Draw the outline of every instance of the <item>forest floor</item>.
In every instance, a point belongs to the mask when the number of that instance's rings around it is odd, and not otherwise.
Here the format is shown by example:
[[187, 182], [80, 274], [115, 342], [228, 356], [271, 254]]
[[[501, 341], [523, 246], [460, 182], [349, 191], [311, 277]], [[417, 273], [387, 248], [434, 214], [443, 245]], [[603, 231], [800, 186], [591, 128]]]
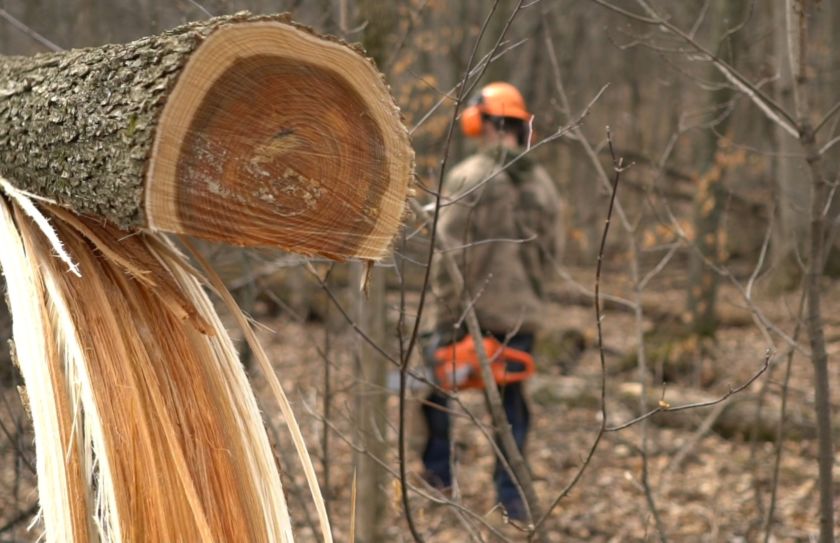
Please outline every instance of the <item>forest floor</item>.
[[[647, 467], [652, 497], [669, 542], [763, 541], [777, 448], [771, 440], [753, 438], [749, 430], [724, 436], [702, 428], [727, 414], [719, 408], [709, 407], [690, 411], [660, 414], [647, 422], [605, 435], [584, 475], [571, 494], [560, 502], [546, 523], [549, 541], [659, 541], [659, 535], [642, 485], [642, 435], [646, 433]], [[588, 346], [574, 365], [540, 358], [531, 398], [532, 429], [526, 451], [542, 506], [552, 502], [574, 476], [598, 432], [600, 369], [593, 307], [552, 303], [546, 321], [547, 336], [571, 329], [582, 332]], [[697, 396], [718, 399], [762, 370], [768, 347], [776, 348], [770, 366], [750, 387], [726, 400], [726, 411], [741, 402], [746, 408], [735, 415], [749, 417], [744, 426], [775, 435], [786, 363], [786, 344], [776, 336], [772, 346], [753, 321], [736, 288], [723, 284], [719, 300], [724, 323], [715, 340], [682, 349], [682, 375], [672, 375], [663, 396], [673, 406], [695, 401]], [[808, 541], [817, 534], [816, 444], [808, 415], [813, 403], [811, 366], [807, 358], [797, 354], [793, 359], [787, 408], [793, 436], [783, 442], [771, 541]], [[323, 368], [318, 350], [323, 346], [322, 326], [280, 319], [271, 323], [274, 334], [263, 332], [285, 385], [292, 393], [314, 457], [321, 456]], [[360, 379], [352, 358], [356, 338], [349, 335], [333, 339], [333, 411], [329, 450], [330, 478], [328, 493], [337, 540], [348, 541], [354, 453], [344, 440], [353, 440], [354, 385]], [[503, 524], [492, 483], [494, 456], [485, 434], [465, 417], [453, 416], [457, 455], [458, 505], [477, 513], [495, 527]], [[603, 323], [608, 385], [607, 412], [610, 426], [630, 420], [640, 413], [637, 406], [612, 397], [623, 383], [640, 382], [633, 355], [638, 344], [633, 313], [607, 309]], [[412, 494], [415, 521], [429, 543], [471, 540], [457, 506], [438, 505]], [[795, 294], [757, 298], [755, 304], [772, 324], [791, 336], [799, 297]], [[409, 481], [433, 494], [420, 480], [421, 465], [418, 459], [426, 431], [417, 416], [421, 393], [415, 393], [410, 404]], [[389, 517], [385, 521], [389, 541], [412, 541], [399, 502], [399, 484], [392, 474], [384, 491], [389, 497]], [[665, 279], [669, 286], [646, 292], [643, 305], [665, 312], [684, 306], [684, 285]], [[839, 284], [826, 287], [826, 330], [830, 354], [840, 351]], [[396, 472], [396, 395], [389, 394], [388, 466]], [[489, 425], [482, 395], [472, 390], [461, 394], [462, 405]], [[606, 271], [604, 292], [628, 297], [629, 285], [610, 280]], [[660, 318], [643, 322], [646, 331], [673, 326]], [[663, 387], [653, 371], [647, 380], [658, 398]], [[591, 272], [581, 270], [573, 274], [584, 285], [592, 285]], [[551, 393], [553, 385], [563, 389], [570, 384], [588, 389], [556, 394]], [[299, 472], [292, 454], [284, 454], [288, 472]], [[514, 527], [501, 530], [512, 540], [523, 539]], [[763, 389], [763, 421], [754, 419]], [[295, 476], [294, 487], [305, 489], [302, 476]], [[473, 521], [487, 540], [495, 539]], [[681, 399], [679, 391], [691, 392], [690, 399]], [[802, 332], [800, 342], [807, 347], [807, 338]]]
[[[670, 352], [682, 362], [671, 371], [652, 358], [646, 381], [656, 396], [674, 407], [700, 397], [719, 398], [760, 372], [768, 346], [777, 350], [769, 368], [746, 389], [730, 397], [724, 405], [658, 415], [643, 423], [605, 434], [581, 480], [557, 506], [545, 524], [549, 541], [659, 541], [659, 535], [649, 501], [653, 502], [669, 542], [762, 541], [777, 452], [773, 441], [756, 438], [761, 432], [730, 432], [725, 436], [715, 431], [715, 422], [740, 403], [749, 407], [746, 426], [758, 428], [778, 410], [784, 379], [786, 343], [776, 335], [766, 336], [751, 320], [750, 313], [735, 288], [723, 284], [719, 300], [725, 323], [714, 342], [674, 343]], [[593, 307], [553, 301], [547, 317], [545, 338], [573, 328], [581, 333], [587, 346], [575, 361], [538, 358], [539, 374], [531, 385], [532, 430], [526, 450], [542, 507], [547, 507], [575, 476], [600, 427], [599, 395], [601, 374]], [[487, 541], [494, 541], [483, 521], [513, 540], [522, 540], [521, 532], [503, 522], [492, 485], [493, 455], [484, 433], [475, 424], [455, 413], [457, 496], [453, 505], [434, 504], [413, 492], [410, 496], [415, 521], [429, 543], [470, 541], [468, 523]], [[808, 415], [813, 399], [810, 363], [803, 355], [795, 355], [788, 390], [789, 411], [795, 423], [783, 444], [771, 541], [808, 541], [818, 532], [816, 445]], [[322, 322], [256, 314], [262, 325], [258, 332], [291, 399], [320, 476], [322, 477], [325, 326]], [[327, 454], [330, 478], [325, 490], [337, 541], [348, 541], [353, 483], [354, 443], [355, 390], [361, 378], [353, 357], [359, 337], [345, 328], [330, 335], [331, 411]], [[607, 424], [616, 425], [638, 416], [641, 407], [618, 397], [624, 383], [640, 382], [634, 357], [639, 341], [632, 312], [607, 309], [603, 322], [607, 372]], [[254, 371], [253, 382], [277, 443], [292, 515], [298, 525], [298, 541], [318, 541], [314, 511], [290, 439], [260, 374]], [[35, 503], [33, 478], [6, 436], [0, 436], [0, 527]], [[396, 450], [397, 396], [392, 390], [381, 391], [388, 396], [388, 456], [382, 459], [391, 471], [382, 492], [388, 497], [388, 513], [384, 522], [388, 541], [411, 541], [400, 503]], [[408, 472], [410, 484], [437, 495], [421, 482], [419, 456], [424, 430], [417, 413], [422, 392], [414, 391], [409, 402]], [[757, 293], [755, 305], [770, 322], [789, 335], [793, 333], [798, 294], [768, 297]], [[830, 357], [840, 349], [840, 283], [825, 285], [826, 332]], [[684, 306], [683, 286], [676, 278], [645, 293], [645, 307], [667, 311]], [[603, 292], [627, 297], [631, 289], [622, 282], [620, 270], [605, 270]], [[481, 394], [469, 390], [459, 396], [464, 407], [489, 424]], [[4, 389], [0, 419], [8, 430], [14, 429], [15, 389]], [[22, 524], [0, 535], [0, 542], [36, 540], [36, 534]], [[647, 333], [670, 326], [659, 314], [656, 322], [646, 319], [643, 324]], [[592, 285], [591, 271], [582, 270], [572, 273], [582, 284]], [[32, 459], [31, 437], [14, 441]], [[642, 476], [646, 460], [651, 500], [647, 500]], [[755, 416], [757, 405], [763, 405], [762, 422]], [[840, 388], [834, 386], [835, 406], [840, 402]], [[568, 283], [557, 287], [561, 294], [569, 291]], [[776, 434], [774, 422], [766, 433]]]

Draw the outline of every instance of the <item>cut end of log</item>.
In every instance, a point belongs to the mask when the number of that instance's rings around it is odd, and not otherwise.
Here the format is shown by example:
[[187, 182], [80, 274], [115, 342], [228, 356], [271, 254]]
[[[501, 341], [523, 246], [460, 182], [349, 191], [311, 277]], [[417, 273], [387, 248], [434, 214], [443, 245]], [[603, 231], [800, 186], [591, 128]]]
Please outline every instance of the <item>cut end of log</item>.
[[145, 211], [149, 228], [240, 245], [281, 247], [290, 251], [339, 259], [355, 258], [378, 259], [385, 253], [401, 222], [413, 169], [413, 153], [399, 113], [380, 74], [369, 60], [345, 44], [321, 38], [303, 28], [275, 21], [253, 20], [221, 25], [192, 54], [165, 105], [157, 130], [146, 180]]

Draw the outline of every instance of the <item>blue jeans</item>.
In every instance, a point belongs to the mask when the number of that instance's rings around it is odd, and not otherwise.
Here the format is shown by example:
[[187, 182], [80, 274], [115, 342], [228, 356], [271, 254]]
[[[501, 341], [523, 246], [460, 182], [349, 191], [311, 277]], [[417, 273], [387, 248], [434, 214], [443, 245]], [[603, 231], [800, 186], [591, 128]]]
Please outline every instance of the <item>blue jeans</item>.
[[[450, 455], [451, 447], [450, 422], [448, 412], [448, 397], [441, 392], [433, 391], [427, 398], [422, 410], [428, 429], [428, 439], [422, 457], [429, 481], [441, 487], [450, 487], [452, 482]], [[530, 419], [529, 411], [524, 393], [522, 382], [517, 382], [499, 388], [507, 418], [511, 426], [514, 439], [520, 451], [524, 450]], [[494, 471], [494, 481], [499, 501], [503, 504], [512, 518], [521, 519], [525, 516], [521, 499], [512, 479], [498, 459]], [[507, 344], [509, 347], [528, 352], [532, 351], [534, 340], [533, 333], [515, 335]], [[497, 433], [495, 443], [503, 450]], [[504, 335], [494, 334], [500, 341], [504, 341]]]

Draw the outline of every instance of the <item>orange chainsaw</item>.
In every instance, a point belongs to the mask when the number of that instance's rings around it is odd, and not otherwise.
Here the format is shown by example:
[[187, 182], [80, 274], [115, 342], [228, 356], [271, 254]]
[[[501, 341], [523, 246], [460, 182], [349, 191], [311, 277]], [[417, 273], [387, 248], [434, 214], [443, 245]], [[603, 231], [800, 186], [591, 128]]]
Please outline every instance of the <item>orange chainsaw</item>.
[[[472, 388], [483, 389], [484, 387], [478, 355], [472, 336], [466, 335], [463, 339], [455, 343], [437, 348], [434, 353], [436, 363], [434, 371], [437, 382], [443, 388], [449, 390], [460, 390]], [[500, 386], [525, 380], [535, 373], [535, 364], [533, 358], [529, 353], [506, 346], [493, 337], [483, 337], [484, 350], [490, 362], [495, 382]]]

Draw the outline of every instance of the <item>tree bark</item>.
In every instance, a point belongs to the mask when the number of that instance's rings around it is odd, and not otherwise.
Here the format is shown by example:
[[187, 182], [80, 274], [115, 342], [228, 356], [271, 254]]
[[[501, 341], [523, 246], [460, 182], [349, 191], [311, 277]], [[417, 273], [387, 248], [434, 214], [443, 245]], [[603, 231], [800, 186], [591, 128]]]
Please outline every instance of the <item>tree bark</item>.
[[[387, 390], [387, 361], [369, 345], [359, 338], [360, 375], [356, 388], [356, 403], [358, 411], [355, 417], [359, 441], [364, 451], [356, 453], [356, 458], [358, 489], [355, 538], [360, 543], [381, 543], [388, 540], [386, 533], [389, 495], [387, 486], [388, 474], [380, 462], [386, 459], [388, 454]], [[386, 328], [385, 271], [382, 267], [371, 271], [367, 304], [364, 299], [364, 293], [360, 292], [357, 302], [359, 323], [366, 328], [369, 336], [376, 344], [387, 348]], [[354, 278], [362, 279], [367, 272], [364, 265], [354, 263]]]
[[[804, 182], [808, 175], [802, 162], [796, 155], [800, 150], [797, 140], [776, 124], [773, 124], [773, 134], [776, 152], [773, 158], [774, 177], [777, 187], [777, 220], [775, 224], [771, 246], [771, 254], [774, 270], [772, 280], [774, 289], [786, 290], [796, 288], [803, 273], [800, 263], [807, 252], [809, 193]], [[779, 104], [792, 104], [793, 81], [788, 55], [787, 28], [784, 2], [773, 6], [774, 39], [774, 54], [779, 74], [779, 81], [774, 85], [775, 97]]]
[[[717, 328], [716, 301], [719, 282], [719, 275], [707, 265], [704, 258], [716, 263], [721, 261], [724, 250], [720, 226], [726, 199], [724, 181], [727, 172], [726, 161], [722, 154], [727, 152], [726, 146], [719, 134], [726, 134], [732, 112], [726, 112], [727, 104], [735, 92], [723, 86], [725, 80], [714, 66], [710, 66], [710, 77], [722, 87], [710, 93], [708, 102], [712, 118], [723, 115], [720, 121], [713, 123], [715, 130], [709, 128], [706, 141], [697, 166], [704, 172], [700, 177], [694, 204], [695, 245], [698, 251], [691, 254], [689, 269], [689, 277], [687, 305], [691, 315], [691, 327], [693, 332], [701, 336], [714, 336]], [[738, 4], [719, 0], [714, 0], [711, 10], [712, 25], [711, 42], [714, 48], [727, 31], [729, 22], [737, 19]], [[726, 39], [727, 43], [734, 40], [734, 35]], [[732, 54], [737, 47], [730, 47]]]
[[812, 197], [810, 239], [810, 259], [807, 272], [807, 309], [806, 326], [809, 335], [812, 363], [814, 367], [815, 409], [817, 423], [818, 458], [820, 497], [820, 543], [830, 543], [834, 541], [834, 487], [833, 474], [834, 452], [832, 429], [832, 411], [829, 381], [828, 358], [824, 334], [824, 325], [821, 312], [821, 288], [820, 283], [823, 273], [825, 257], [825, 219], [823, 213], [829, 194], [827, 178], [823, 175], [819, 163], [820, 159], [815, 142], [813, 132], [808, 124], [803, 124], [801, 139], [811, 171], [812, 183]]
[[334, 39], [320, 38], [308, 29], [291, 23], [287, 17], [239, 14], [191, 24], [128, 44], [25, 57], [0, 57], [0, 174], [20, 189], [54, 201], [79, 213], [104, 218], [125, 229], [138, 227], [186, 234], [241, 245], [278, 246], [306, 254], [318, 254], [341, 259], [349, 257], [378, 258], [387, 248], [402, 217], [414, 158], [396, 107], [376, 67], [358, 51]]
[[808, 20], [813, 14], [805, 0], [787, 0], [785, 4], [790, 65], [794, 83], [794, 98], [800, 143], [804, 152], [811, 179], [811, 197], [808, 265], [805, 284], [807, 304], [807, 312], [805, 322], [809, 337], [811, 350], [811, 359], [814, 369], [815, 408], [817, 432], [820, 503], [820, 543], [834, 543], [834, 485], [833, 476], [834, 450], [832, 430], [832, 410], [829, 384], [828, 357], [824, 334], [824, 324], [821, 311], [821, 283], [825, 262], [826, 211], [830, 193], [830, 185], [816, 141], [815, 129], [810, 121], [811, 111], [811, 87], [806, 68], [808, 57]]
[[[388, 362], [366, 342], [360, 342], [362, 381], [358, 386], [357, 400], [359, 408], [357, 424], [361, 443], [367, 453], [357, 456], [359, 490], [355, 538], [360, 543], [381, 543], [388, 540], [386, 533], [386, 520], [388, 512], [387, 472], [379, 462], [387, 457], [387, 395], [383, 392], [387, 386]], [[376, 0], [357, 0], [357, 6], [361, 23], [365, 25], [362, 42], [367, 54], [383, 67], [388, 60], [394, 29], [398, 23], [395, 6], [386, 4]], [[367, 328], [370, 338], [383, 348], [387, 348], [386, 319], [387, 312], [386, 297], [386, 274], [384, 268], [375, 268], [370, 271], [367, 299], [360, 292], [358, 301], [361, 323]], [[359, 270], [362, 277], [368, 273], [367, 266]]]

